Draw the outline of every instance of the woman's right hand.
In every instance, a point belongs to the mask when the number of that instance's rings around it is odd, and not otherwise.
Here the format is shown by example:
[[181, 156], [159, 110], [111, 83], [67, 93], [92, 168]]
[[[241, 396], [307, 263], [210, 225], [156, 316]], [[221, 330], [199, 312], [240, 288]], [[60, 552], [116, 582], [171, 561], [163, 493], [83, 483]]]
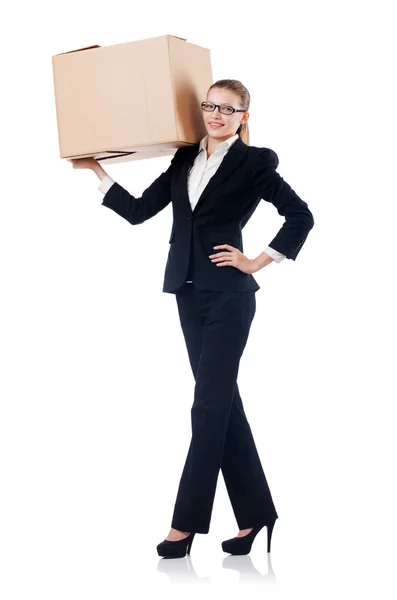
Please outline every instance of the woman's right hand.
[[98, 161], [91, 157], [87, 157], [89, 158], [73, 159], [66, 159], [73, 164], [73, 168], [80, 169], [89, 169], [93, 170], [97, 167], [98, 163]]

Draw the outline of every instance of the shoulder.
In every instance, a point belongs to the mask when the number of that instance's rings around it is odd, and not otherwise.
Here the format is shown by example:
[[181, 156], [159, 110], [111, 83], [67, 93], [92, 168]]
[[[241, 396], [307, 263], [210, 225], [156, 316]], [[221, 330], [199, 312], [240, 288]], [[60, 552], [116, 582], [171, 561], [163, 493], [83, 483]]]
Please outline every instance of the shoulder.
[[279, 166], [279, 161], [277, 153], [273, 150], [265, 147], [249, 146], [249, 156], [253, 163], [258, 169], [263, 168], [270, 167], [275, 169]]
[[187, 159], [187, 153], [188, 147], [183, 146], [178, 148], [177, 148], [175, 152], [172, 156], [171, 162], [169, 166], [169, 170], [176, 172], [180, 170]]
[[186, 149], [187, 148], [183, 146], [178, 148], [177, 148], [173, 156], [172, 161], [177, 161], [182, 159], [184, 155]]
[[192, 163], [197, 154], [198, 149], [200, 144], [193, 144], [195, 145], [183, 146], [178, 148], [173, 156], [172, 162], [174, 163], [181, 164], [185, 162]]
[[197, 154], [197, 152], [199, 148], [199, 144], [189, 144], [189, 145], [178, 147], [174, 155], [183, 158], [192, 154]]

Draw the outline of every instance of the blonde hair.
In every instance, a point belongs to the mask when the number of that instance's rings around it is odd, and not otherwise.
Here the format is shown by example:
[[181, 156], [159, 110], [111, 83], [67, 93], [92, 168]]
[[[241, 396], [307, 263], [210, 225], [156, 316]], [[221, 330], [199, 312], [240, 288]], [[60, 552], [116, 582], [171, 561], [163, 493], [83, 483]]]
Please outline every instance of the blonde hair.
[[[231, 79], [221, 79], [212, 84], [209, 89], [207, 93], [213, 88], [220, 88], [227, 89], [239, 95], [240, 99], [241, 108], [247, 111], [249, 110], [250, 102], [250, 95], [247, 89], [239, 80]], [[249, 131], [248, 122], [240, 125], [236, 132], [240, 137], [245, 144], [250, 145], [249, 140]]]

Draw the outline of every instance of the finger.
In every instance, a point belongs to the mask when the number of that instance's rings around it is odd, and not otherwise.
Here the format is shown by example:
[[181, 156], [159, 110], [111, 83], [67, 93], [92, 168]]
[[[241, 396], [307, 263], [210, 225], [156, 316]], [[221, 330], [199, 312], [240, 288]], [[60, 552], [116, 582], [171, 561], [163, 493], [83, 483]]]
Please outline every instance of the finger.
[[226, 261], [222, 262], [216, 264], [217, 268], [219, 266], [231, 266], [231, 263]]
[[229, 249], [233, 249], [233, 247], [232, 246], [227, 244], [223, 244], [223, 245], [214, 246], [213, 248], [215, 249], [220, 248], [225, 248], [231, 250]]
[[212, 262], [218, 262], [222, 260], [233, 260], [233, 255], [232, 257], [231, 253], [221, 253], [221, 255], [220, 256], [216, 256], [212, 259]]
[[230, 248], [232, 249], [228, 251], [220, 251], [215, 253], [210, 256], [214, 257], [229, 257], [233, 252], [234, 248]]

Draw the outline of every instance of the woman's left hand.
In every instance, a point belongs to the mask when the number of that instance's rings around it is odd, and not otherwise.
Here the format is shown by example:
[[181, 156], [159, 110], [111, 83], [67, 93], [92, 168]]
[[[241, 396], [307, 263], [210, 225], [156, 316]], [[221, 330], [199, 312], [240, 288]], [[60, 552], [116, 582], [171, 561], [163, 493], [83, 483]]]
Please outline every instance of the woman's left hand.
[[255, 260], [247, 257], [238, 249], [228, 244], [214, 246], [214, 249], [226, 249], [226, 251], [216, 253], [209, 256], [212, 262], [216, 263], [216, 266], [232, 266], [240, 270], [245, 273], [250, 274], [255, 273], [257, 269]]

